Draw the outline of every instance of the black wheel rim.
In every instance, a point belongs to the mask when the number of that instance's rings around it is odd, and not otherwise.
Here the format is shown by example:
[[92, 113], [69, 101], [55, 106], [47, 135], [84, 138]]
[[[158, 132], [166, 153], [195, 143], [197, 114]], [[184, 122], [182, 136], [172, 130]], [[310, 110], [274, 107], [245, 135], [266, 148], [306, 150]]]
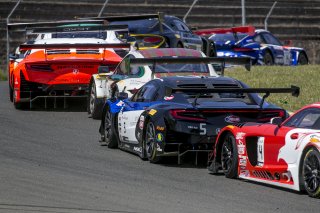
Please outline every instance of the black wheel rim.
[[150, 122], [147, 126], [146, 133], [145, 143], [145, 147], [146, 153], [148, 158], [151, 158], [153, 154], [155, 146], [155, 132], [154, 125], [151, 123]]
[[298, 63], [300, 65], [306, 65], [307, 64], [307, 60], [306, 56], [302, 54], [303, 55], [300, 55]]
[[90, 113], [92, 114], [94, 110], [95, 104], [96, 95], [95, 84], [93, 83], [91, 88], [90, 97], [89, 105]]
[[268, 53], [265, 55], [264, 61], [265, 65], [272, 65], [273, 63], [271, 55]]
[[233, 149], [233, 137], [229, 135], [230, 136], [225, 137], [222, 147], [221, 156], [222, 169], [226, 172], [228, 172], [230, 169], [232, 165], [233, 161], [233, 154], [234, 156]]
[[320, 183], [320, 160], [318, 155], [313, 151], [314, 152], [310, 152], [306, 157], [304, 161], [303, 170], [303, 175], [305, 187], [306, 190], [312, 193], [317, 191], [319, 189]]
[[111, 116], [110, 112], [107, 112], [105, 116], [105, 141], [107, 145], [109, 144], [111, 135]]

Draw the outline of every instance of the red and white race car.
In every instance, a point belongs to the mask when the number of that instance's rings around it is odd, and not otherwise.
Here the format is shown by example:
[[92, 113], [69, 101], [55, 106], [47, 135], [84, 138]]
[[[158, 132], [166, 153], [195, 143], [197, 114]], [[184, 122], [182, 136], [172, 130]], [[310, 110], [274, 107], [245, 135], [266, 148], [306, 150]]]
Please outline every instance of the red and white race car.
[[275, 118], [269, 123], [248, 123], [236, 125], [229, 125], [222, 129], [218, 136], [210, 164], [208, 168], [211, 173], [216, 173], [222, 170], [228, 178], [238, 178], [264, 183], [286, 188], [299, 191], [306, 191], [312, 197], [320, 198], [320, 102], [303, 107], [298, 111], [282, 123], [279, 118]]

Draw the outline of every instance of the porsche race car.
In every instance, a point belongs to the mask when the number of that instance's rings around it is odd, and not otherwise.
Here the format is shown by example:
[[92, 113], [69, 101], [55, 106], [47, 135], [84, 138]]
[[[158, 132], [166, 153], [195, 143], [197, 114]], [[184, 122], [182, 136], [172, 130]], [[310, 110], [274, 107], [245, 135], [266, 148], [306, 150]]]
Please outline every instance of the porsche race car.
[[242, 26], [244, 27], [239, 27], [215, 29], [204, 29], [195, 31], [196, 34], [201, 35], [207, 35], [209, 39], [215, 42], [218, 57], [250, 57], [253, 64], [264, 65], [304, 65], [309, 63], [306, 51], [302, 48], [285, 45], [269, 31], [260, 29], [256, 29], [252, 26]]
[[221, 130], [214, 146], [214, 158], [208, 170], [213, 173], [224, 172], [227, 178], [239, 178], [286, 188], [299, 191], [306, 191], [312, 197], [320, 198], [320, 102], [303, 107], [283, 122], [278, 118], [271, 119], [271, 123], [259, 124], [261, 123], [251, 123], [233, 124], [228, 126]]
[[[276, 92], [289, 92], [294, 94], [298, 94], [299, 88], [294, 87], [290, 88], [249, 88], [243, 83], [237, 80], [226, 77], [202, 77], [187, 76], [183, 77], [168, 77], [152, 80], [143, 86], [129, 99], [121, 100], [129, 95], [120, 91], [119, 98], [115, 100], [110, 99], [107, 101], [101, 122], [100, 132], [101, 136], [101, 143], [107, 145], [111, 148], [118, 148], [138, 154], [143, 159], [147, 159], [153, 163], [159, 162], [163, 157], [170, 156], [177, 156], [179, 165], [181, 161], [181, 157], [188, 153], [192, 152], [196, 153], [196, 161], [198, 153], [203, 152], [208, 153], [212, 150], [217, 134], [225, 125], [248, 121], [269, 122], [272, 117], [280, 117], [284, 120], [287, 115], [285, 110], [272, 104], [265, 102], [265, 98], [271, 93]], [[267, 94], [262, 98], [255, 93], [260, 92]]]

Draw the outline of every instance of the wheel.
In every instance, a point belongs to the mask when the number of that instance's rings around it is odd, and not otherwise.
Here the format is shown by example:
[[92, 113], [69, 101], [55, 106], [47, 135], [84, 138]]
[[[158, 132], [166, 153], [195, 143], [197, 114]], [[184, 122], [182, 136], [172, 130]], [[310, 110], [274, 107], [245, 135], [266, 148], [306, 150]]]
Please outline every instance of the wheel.
[[16, 100], [16, 96], [14, 91], [13, 93], [13, 102], [15, 109], [24, 110], [24, 109], [28, 109], [29, 105], [30, 107], [29, 103], [25, 103], [17, 102]]
[[114, 128], [113, 129], [114, 123], [112, 117], [112, 116], [109, 110], [106, 113], [104, 123], [104, 139], [105, 143], [108, 147], [109, 148], [117, 148], [118, 146], [118, 141]]
[[273, 57], [272, 56], [270, 52], [268, 51], [267, 50], [264, 56], [263, 61], [265, 65], [274, 65]]
[[9, 89], [10, 101], [13, 102], [13, 90], [11, 86], [9, 84]]
[[177, 45], [177, 48], [184, 48], [182, 44], [182, 43], [179, 42]]
[[302, 183], [304, 190], [306, 190], [309, 196], [312, 197], [316, 198], [320, 198], [320, 154], [316, 149], [312, 148], [308, 150], [304, 156], [303, 160], [302, 169]]
[[308, 60], [306, 54], [304, 53], [300, 53], [299, 56], [298, 61], [298, 65], [307, 65], [308, 64]]
[[222, 169], [224, 172], [226, 177], [231, 178], [237, 178], [238, 174], [238, 159], [236, 143], [233, 134], [229, 133], [223, 138], [223, 140], [221, 152], [221, 161]]
[[97, 98], [95, 82], [93, 81], [90, 88], [88, 102], [88, 111], [89, 117], [91, 117], [94, 119], [101, 119], [103, 105], [104, 103], [104, 99], [98, 98]]
[[151, 163], [158, 163], [161, 161], [161, 157], [157, 156], [157, 149], [155, 129], [154, 124], [151, 122], [150, 121], [147, 125], [146, 129], [145, 140], [144, 148], [145, 150], [146, 156]]

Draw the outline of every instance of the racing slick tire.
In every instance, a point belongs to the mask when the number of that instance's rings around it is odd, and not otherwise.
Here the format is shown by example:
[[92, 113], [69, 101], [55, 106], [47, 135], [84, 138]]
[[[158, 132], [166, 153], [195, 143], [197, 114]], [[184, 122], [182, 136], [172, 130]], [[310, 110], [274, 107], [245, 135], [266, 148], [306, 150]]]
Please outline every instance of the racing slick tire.
[[104, 103], [104, 99], [102, 98], [97, 98], [95, 82], [93, 80], [92, 82], [89, 91], [88, 103], [87, 104], [87, 110], [90, 118], [91, 117], [94, 119], [101, 119], [102, 111]]
[[9, 84], [9, 91], [10, 101], [13, 102], [13, 90], [11, 86]]
[[158, 163], [163, 159], [157, 155], [156, 139], [155, 128], [154, 123], [153, 125], [152, 121], [150, 121], [147, 123], [145, 136], [144, 143], [144, 147], [146, 155], [150, 163]]
[[238, 154], [235, 138], [232, 133], [227, 133], [223, 139], [221, 150], [221, 163], [222, 169], [224, 173], [227, 178], [237, 178], [238, 176], [238, 157], [237, 152]]
[[274, 65], [274, 61], [272, 56], [270, 52], [271, 51], [266, 51], [264, 56], [263, 59], [264, 65], [265, 65], [269, 66]]
[[112, 115], [109, 110], [107, 110], [104, 119], [104, 139], [105, 143], [108, 147], [109, 148], [113, 148], [113, 149], [118, 147], [118, 139], [116, 133], [114, 129], [114, 117], [116, 116], [112, 116]]
[[308, 59], [305, 53], [303, 53], [303, 52], [299, 54], [298, 63], [298, 65], [307, 65], [308, 63]]
[[303, 187], [301, 188], [306, 191], [310, 197], [316, 198], [320, 198], [320, 153], [314, 148], [310, 148], [305, 154], [303, 157], [302, 164], [302, 169], [300, 179], [300, 183]]
[[29, 103], [23, 102], [24, 103], [18, 102], [16, 100], [16, 96], [14, 92], [13, 93], [13, 102], [15, 109], [24, 110], [29, 108], [30, 107]]

